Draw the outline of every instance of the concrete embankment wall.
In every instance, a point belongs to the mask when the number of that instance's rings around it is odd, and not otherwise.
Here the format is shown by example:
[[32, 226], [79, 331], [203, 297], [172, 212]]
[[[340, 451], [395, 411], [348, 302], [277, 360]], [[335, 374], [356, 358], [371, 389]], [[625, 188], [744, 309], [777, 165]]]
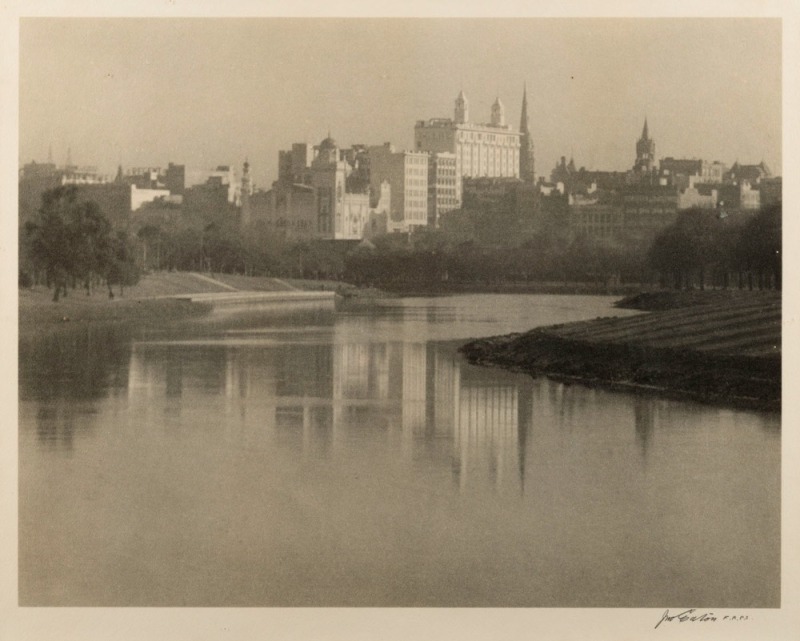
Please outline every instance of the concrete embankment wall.
[[203, 303], [217, 308], [261, 306], [271, 304], [300, 303], [317, 303], [334, 305], [335, 299], [335, 292], [308, 292], [298, 291], [264, 292], [232, 291], [230, 292], [208, 293], [172, 296], [172, 298], [189, 301], [193, 303]]

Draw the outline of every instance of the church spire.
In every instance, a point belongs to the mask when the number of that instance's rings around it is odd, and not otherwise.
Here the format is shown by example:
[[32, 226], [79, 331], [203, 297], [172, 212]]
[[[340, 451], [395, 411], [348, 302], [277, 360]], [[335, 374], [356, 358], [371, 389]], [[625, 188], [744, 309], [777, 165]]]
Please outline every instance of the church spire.
[[529, 128], [527, 98], [527, 89], [526, 84], [524, 84], [520, 124], [519, 178], [526, 182], [531, 183], [535, 183], [535, 174], [534, 147]]
[[520, 126], [519, 130], [521, 134], [529, 134], [528, 124], [527, 101], [527, 92], [526, 83], [524, 83], [523, 95], [521, 113]]
[[649, 138], [648, 125], [646, 116], [641, 137], [636, 144], [636, 161], [633, 169], [640, 175], [649, 175], [655, 166], [655, 141]]

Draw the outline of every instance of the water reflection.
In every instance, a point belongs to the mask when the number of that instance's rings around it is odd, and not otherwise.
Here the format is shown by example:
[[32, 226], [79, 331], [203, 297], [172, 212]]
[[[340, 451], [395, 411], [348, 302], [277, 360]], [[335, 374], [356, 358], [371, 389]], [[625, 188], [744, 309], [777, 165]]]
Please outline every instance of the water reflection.
[[[268, 328], [239, 320], [238, 327], [191, 340], [133, 340], [129, 331], [108, 328], [67, 334], [20, 346], [20, 399], [37, 399], [35, 422], [39, 440], [47, 446], [70, 450], [76, 434], [94, 430], [97, 400], [126, 397], [129, 411], [145, 420], [161, 417], [165, 426], [215, 426], [243, 443], [274, 444], [306, 455], [327, 457], [352, 444], [371, 440], [391, 447], [412, 463], [448, 470], [459, 489], [474, 483], [523, 492], [535, 423], [553, 421], [567, 434], [580, 429], [581, 417], [593, 412], [596, 419], [606, 410], [614, 414], [612, 421], [632, 424], [634, 440], [645, 460], [663, 400], [614, 394], [543, 380], [538, 381], [466, 365], [452, 346], [429, 341], [369, 339], [376, 317], [355, 317], [336, 325], [329, 313], [309, 312], [300, 323], [273, 319]], [[680, 408], [667, 403], [668, 421], [681, 423]], [[405, 318], [417, 311], [401, 308], [377, 316], [396, 313]], [[774, 429], [775, 422], [764, 419], [765, 429]], [[630, 414], [620, 413], [622, 399]]]
[[293, 344], [293, 337], [284, 335], [285, 343], [275, 345], [273, 334], [260, 330], [246, 348], [218, 343], [173, 344], [138, 342], [132, 345], [128, 376], [128, 400], [143, 411], [171, 410], [176, 413], [190, 412], [217, 396], [209, 412], [224, 411], [228, 428], [240, 434], [254, 428], [263, 440], [272, 437], [277, 445], [326, 455], [353, 442], [372, 440], [399, 444], [399, 453], [410, 460], [437, 464], [449, 470], [460, 486], [488, 480], [493, 486], [512, 485], [522, 489], [525, 472], [525, 449], [533, 413], [529, 381], [521, 389], [520, 378], [473, 368], [464, 364], [452, 347], [409, 341], [351, 342], [334, 331], [328, 344]]
[[128, 329], [103, 324], [89, 327], [69, 328], [57, 333], [19, 341], [19, 394], [21, 402], [36, 402], [33, 410], [37, 437], [40, 444], [51, 449], [67, 451], [72, 450], [74, 435], [91, 433], [97, 426], [97, 403], [109, 400], [112, 406], [118, 406], [128, 387], [128, 379], [131, 335]]
[[636, 440], [641, 448], [642, 455], [646, 457], [649, 443], [653, 433], [655, 422], [655, 414], [654, 405], [655, 401], [651, 398], [637, 398], [634, 404], [634, 419]]
[[116, 391], [127, 387], [128, 361], [130, 350], [131, 330], [118, 326], [98, 324], [86, 327], [70, 328], [64, 331], [19, 341], [19, 383], [21, 400], [43, 400], [57, 398], [69, 398], [75, 400], [103, 398]]
[[[730, 607], [773, 606], [779, 602], [780, 418], [611, 392], [469, 366], [443, 338], [515, 331], [492, 299], [481, 304], [412, 299], [386, 305], [375, 313], [308, 314], [287, 319], [255, 317], [145, 335], [96, 334], [20, 348], [20, 600], [27, 605], [221, 605], [651, 606], [677, 602]], [[519, 325], [532, 323], [519, 299], [513, 299]]]

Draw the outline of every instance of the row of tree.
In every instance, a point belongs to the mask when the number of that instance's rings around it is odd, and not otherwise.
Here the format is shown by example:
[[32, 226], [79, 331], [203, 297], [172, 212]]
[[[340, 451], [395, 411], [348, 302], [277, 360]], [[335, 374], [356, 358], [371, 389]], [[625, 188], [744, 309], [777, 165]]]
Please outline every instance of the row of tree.
[[661, 276], [662, 285], [677, 288], [705, 287], [709, 285], [726, 288], [732, 285], [741, 288], [782, 288], [782, 207], [780, 203], [763, 209], [753, 216], [738, 220], [714, 211], [694, 209], [681, 212], [676, 221], [657, 235], [648, 253], [648, 262]]
[[[781, 205], [769, 207], [754, 215], [726, 217], [710, 210], [686, 210], [649, 245], [631, 241], [603, 242], [571, 233], [566, 225], [547, 224], [527, 229], [502, 211], [488, 217], [466, 209], [451, 215], [441, 230], [381, 236], [365, 242], [287, 241], [261, 221], [242, 228], [229, 211], [210, 216], [175, 209], [170, 215], [141, 213], [136, 234], [115, 231], [94, 202], [80, 202], [74, 188], [60, 187], [45, 193], [37, 222], [25, 225], [20, 241], [21, 273], [34, 282], [42, 282], [54, 288], [54, 300], [67, 293], [67, 286], [86, 288], [87, 293], [103, 282], [113, 297], [111, 285], [127, 286], [137, 282], [140, 271], [159, 270], [201, 271], [300, 278], [332, 279], [392, 288], [441, 287], [452, 283], [489, 285], [534, 282], [593, 283], [599, 287], [631, 283], [656, 283], [676, 287], [732, 286], [781, 288]], [[493, 234], [488, 234], [487, 217], [492, 219]]]

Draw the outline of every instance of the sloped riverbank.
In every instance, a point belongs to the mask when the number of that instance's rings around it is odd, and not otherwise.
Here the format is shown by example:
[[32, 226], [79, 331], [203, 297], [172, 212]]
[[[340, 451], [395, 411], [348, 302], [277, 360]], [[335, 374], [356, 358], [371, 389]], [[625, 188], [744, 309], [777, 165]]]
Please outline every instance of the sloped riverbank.
[[498, 366], [535, 375], [544, 375], [561, 380], [628, 390], [656, 393], [718, 404], [774, 411], [779, 411], [781, 402], [781, 294], [774, 292], [758, 292], [699, 303], [695, 297], [690, 306], [623, 318], [601, 318], [590, 321], [540, 328], [524, 333], [473, 340], [460, 348], [466, 357], [473, 364]]

